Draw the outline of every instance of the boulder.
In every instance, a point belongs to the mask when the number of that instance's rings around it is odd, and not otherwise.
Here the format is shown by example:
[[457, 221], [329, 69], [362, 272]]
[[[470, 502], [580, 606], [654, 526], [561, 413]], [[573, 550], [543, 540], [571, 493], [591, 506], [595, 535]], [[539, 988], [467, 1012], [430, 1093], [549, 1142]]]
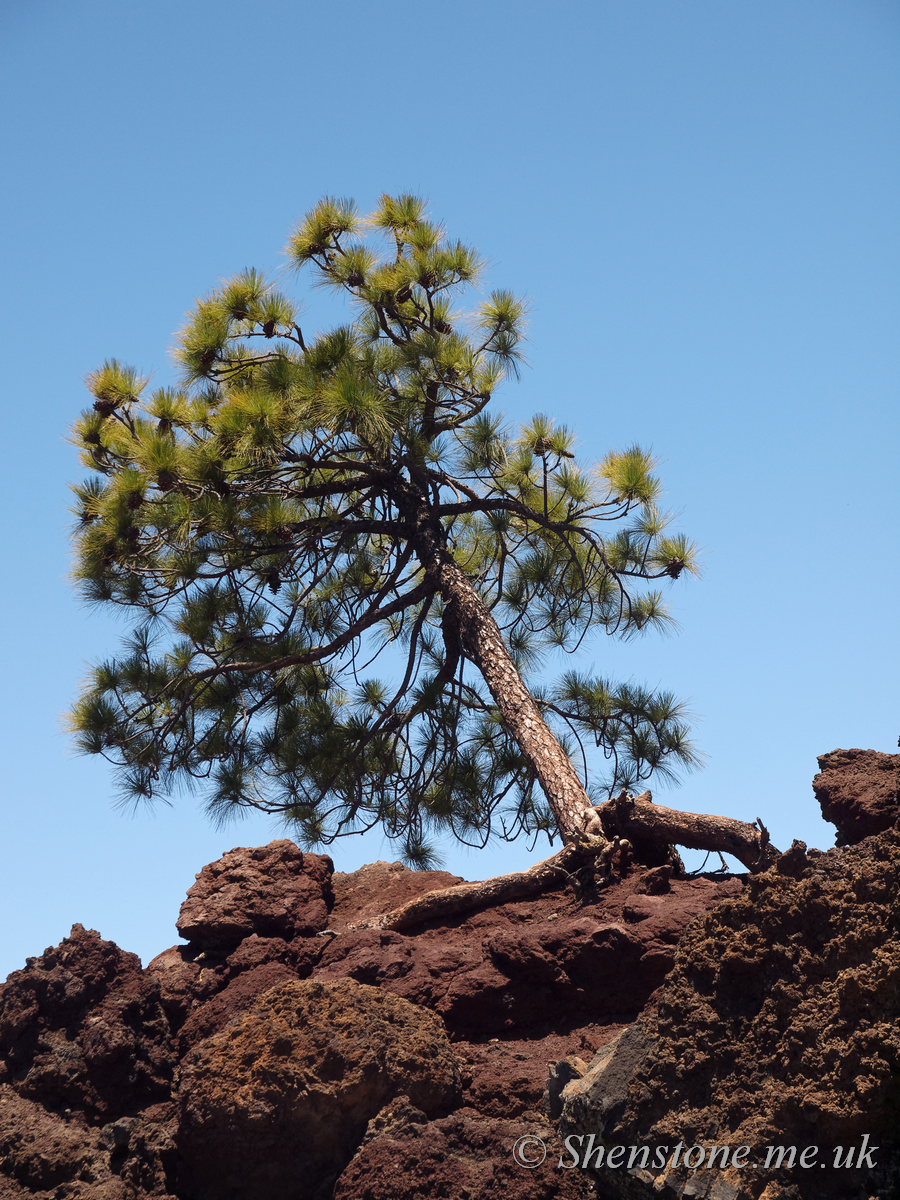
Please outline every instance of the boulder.
[[[447, 1117], [426, 1123], [423, 1116], [397, 1101], [371, 1122], [363, 1146], [341, 1175], [334, 1192], [334, 1200], [420, 1200], [424, 1197], [475, 1200], [581, 1200], [597, 1197], [590, 1180], [583, 1172], [562, 1170], [557, 1166], [565, 1151], [554, 1130], [539, 1120], [508, 1120], [482, 1117], [472, 1109], [463, 1109]], [[514, 1157], [514, 1148], [532, 1165], [521, 1165]]]
[[243, 939], [253, 934], [288, 939], [312, 935], [325, 928], [333, 899], [331, 884], [334, 863], [327, 856], [304, 853], [290, 840], [280, 839], [260, 848], [235, 848], [201, 870], [182, 905], [176, 926], [181, 937], [198, 949], [213, 951], [234, 950]]
[[52, 1108], [82, 1109], [90, 1119], [107, 1120], [168, 1098], [176, 1059], [158, 981], [142, 972], [139, 958], [77, 924], [60, 945], [28, 960], [25, 969], [12, 973], [0, 991], [0, 1081], [9, 1081], [19, 1095], [38, 1100]]
[[179, 1120], [178, 1143], [186, 1170], [184, 1189], [199, 1200], [225, 1200], [233, 1196], [248, 1200], [302, 1200], [337, 1177], [357, 1149], [369, 1121], [394, 1098], [402, 1095], [430, 1118], [449, 1112], [460, 1100], [460, 1071], [440, 1018], [385, 991], [343, 979], [330, 982], [310, 980], [284, 983], [259, 997], [242, 1019], [196, 1046], [182, 1063], [178, 1088]]
[[818, 757], [820, 772], [814, 777], [812, 785], [824, 819], [837, 826], [836, 845], [851, 845], [891, 827], [900, 816], [900, 754], [887, 754], [872, 750], [853, 749], [843, 750], [839, 749]]

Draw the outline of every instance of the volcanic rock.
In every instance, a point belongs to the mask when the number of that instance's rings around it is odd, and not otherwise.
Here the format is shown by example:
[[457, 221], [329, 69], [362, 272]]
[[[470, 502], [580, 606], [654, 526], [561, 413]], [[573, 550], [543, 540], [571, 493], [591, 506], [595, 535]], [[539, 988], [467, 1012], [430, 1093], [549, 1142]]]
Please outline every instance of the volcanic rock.
[[25, 969], [12, 973], [0, 991], [0, 1081], [10, 1081], [17, 1093], [53, 1108], [81, 1108], [90, 1119], [109, 1119], [169, 1098], [175, 1055], [157, 981], [142, 972], [139, 958], [77, 924], [61, 944], [28, 961]]
[[[896, 1166], [900, 1064], [900, 827], [896, 827], [896, 756], [840, 750], [822, 757], [815, 787], [845, 840], [855, 841], [875, 822], [882, 831], [849, 848], [821, 853], [796, 843], [764, 875], [685, 878], [671, 861], [647, 870], [619, 858], [614, 879], [599, 890], [560, 883], [557, 890], [392, 932], [377, 928], [378, 917], [423, 892], [460, 883], [456, 876], [382, 863], [334, 876], [328, 857], [303, 853], [289, 841], [232, 851], [200, 873], [178, 922], [189, 942], [163, 951], [142, 971], [138, 959], [81, 927], [0, 986], [0, 1198], [8, 1200], [228, 1200], [228, 1196], [325, 1198], [392, 1197], [579, 1197], [598, 1181], [584, 1171], [559, 1169], [567, 1129], [620, 1145], [819, 1145], [828, 1164], [836, 1146], [877, 1146], [877, 1173], [851, 1170], [634, 1173], [608, 1170], [598, 1186], [603, 1197], [655, 1200], [702, 1194], [709, 1200], [866, 1200], [887, 1195]], [[547, 1156], [539, 1168], [515, 1164], [511, 1149], [521, 1137], [540, 1138]], [[548, 1125], [544, 1089], [551, 1114], [563, 1113], [560, 1132]]]
[[[739, 880], [674, 880], [666, 897], [635, 893], [641, 876], [636, 874], [602, 891], [593, 904], [582, 903], [564, 889], [439, 923], [433, 922], [404, 934], [374, 929], [349, 929], [328, 941], [312, 974], [319, 979], [350, 978], [391, 991], [440, 1014], [454, 1038], [469, 1040], [494, 1034], [517, 1038], [546, 1022], [559, 1023], [562, 1013], [571, 1024], [615, 1023], [637, 1014], [673, 965], [676, 945], [685, 927], [712, 904], [742, 888]], [[336, 903], [330, 924], [342, 928], [340, 893], [336, 886]]]
[[851, 749], [834, 751], [818, 757], [820, 772], [813, 778], [813, 789], [821, 807], [823, 818], [837, 827], [836, 845], [851, 845], [891, 827], [900, 816], [900, 754], [886, 754], [871, 750]]
[[396, 862], [378, 862], [366, 865], [351, 873], [336, 872], [331, 879], [335, 904], [328, 924], [335, 930], [354, 928], [376, 919], [384, 913], [399, 907], [416, 896], [429, 891], [449, 887], [462, 882], [462, 878], [443, 871], [413, 871]]
[[[726, 1197], [789, 1196], [799, 1199], [869, 1197], [896, 1180], [900, 1171], [897, 1134], [900, 1121], [900, 944], [900, 831], [892, 829], [847, 850], [810, 851], [799, 879], [774, 867], [750, 879], [748, 889], [706, 914], [687, 931], [654, 1012], [649, 1009], [619, 1045], [599, 1054], [584, 1077], [563, 1088], [562, 1132], [597, 1134], [605, 1144], [751, 1147], [749, 1166], [694, 1183], [698, 1196], [714, 1185]], [[612, 1196], [681, 1196], [685, 1172], [647, 1178], [644, 1192], [623, 1172], [602, 1170], [602, 1184]], [[820, 1147], [815, 1171], [763, 1170], [768, 1146]], [[866, 1137], [877, 1170], [834, 1169], [835, 1149], [861, 1148]]]
[[[565, 1150], [553, 1130], [544, 1123], [484, 1118], [471, 1109], [463, 1109], [446, 1118], [423, 1124], [414, 1113], [395, 1113], [388, 1109], [373, 1122], [362, 1148], [341, 1175], [334, 1192], [334, 1200], [456, 1200], [464, 1197], [468, 1200], [583, 1200], [597, 1196], [588, 1177], [583, 1172], [561, 1170], [557, 1165]], [[514, 1148], [532, 1166], [523, 1166], [513, 1157]]]
[[202, 869], [181, 908], [176, 926], [180, 935], [197, 948], [205, 950], [234, 949], [242, 939], [255, 933], [261, 936], [290, 938], [310, 935], [324, 929], [333, 900], [331, 888], [332, 862], [327, 856], [304, 853], [289, 840], [282, 839], [257, 848], [236, 848]]
[[460, 1102], [460, 1071], [438, 1017], [387, 992], [345, 980], [292, 982], [270, 990], [237, 1024], [197, 1045], [182, 1064], [178, 1089], [180, 1116], [178, 1142], [186, 1167], [187, 1190], [203, 1200], [239, 1196], [248, 1200], [301, 1200], [342, 1169], [360, 1142], [368, 1122], [394, 1097], [402, 1095], [428, 1116], [442, 1115]]

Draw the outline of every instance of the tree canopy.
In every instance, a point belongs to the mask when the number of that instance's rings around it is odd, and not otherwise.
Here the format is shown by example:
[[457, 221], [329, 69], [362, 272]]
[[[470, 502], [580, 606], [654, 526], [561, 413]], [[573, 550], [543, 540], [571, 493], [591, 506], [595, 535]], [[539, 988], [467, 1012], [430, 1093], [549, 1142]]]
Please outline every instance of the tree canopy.
[[[366, 218], [348, 201], [325, 199], [293, 230], [286, 250], [292, 265], [348, 299], [348, 323], [313, 336], [301, 328], [296, 302], [254, 270], [246, 270], [197, 303], [177, 341], [181, 385], [155, 388], [135, 370], [111, 358], [87, 378], [93, 401], [72, 430], [91, 478], [76, 487], [76, 581], [88, 602], [127, 609], [132, 629], [119, 655], [96, 665], [70, 717], [80, 748], [113, 761], [127, 803], [165, 797], [181, 784], [197, 785], [217, 820], [251, 807], [282, 816], [308, 848], [379, 823], [412, 865], [430, 866], [435, 831], [481, 846], [491, 835], [575, 834], [593, 803], [652, 774], [695, 763], [682, 707], [670, 694], [597, 677], [584, 667], [595, 633], [629, 639], [668, 622], [658, 584], [695, 571], [694, 549], [683, 535], [668, 533], [651, 456], [636, 447], [606, 454], [595, 466], [578, 465], [570, 431], [543, 414], [511, 432], [491, 404], [500, 382], [520, 366], [526, 305], [507, 291], [493, 291], [467, 315], [453, 305], [481, 276], [479, 256], [427, 218], [421, 200], [386, 196]], [[573, 666], [548, 683], [545, 672], [558, 650], [572, 655]]]

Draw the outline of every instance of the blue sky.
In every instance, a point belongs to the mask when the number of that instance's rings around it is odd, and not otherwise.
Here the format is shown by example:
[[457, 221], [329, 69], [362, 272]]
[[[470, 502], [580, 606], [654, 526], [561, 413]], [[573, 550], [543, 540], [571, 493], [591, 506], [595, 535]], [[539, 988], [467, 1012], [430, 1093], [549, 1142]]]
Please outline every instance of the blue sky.
[[[841, 745], [897, 749], [898, 440], [898, 166], [900, 9], [889, 0], [564, 0], [558, 5], [465, 0], [448, 5], [162, 0], [151, 5], [48, 0], [0, 7], [0, 88], [2, 92], [2, 288], [5, 548], [2, 800], [4, 827], [0, 979], [82, 922], [147, 959], [175, 941], [174, 917], [195, 872], [225, 850], [281, 835], [263, 817], [217, 832], [189, 799], [131, 818], [113, 811], [111, 778], [104, 763], [73, 757], [60, 721], [90, 661], [109, 652], [125, 626], [80, 606], [68, 583], [68, 484], [81, 476], [65, 430], [87, 401], [83, 376], [110, 355], [170, 382], [172, 337], [195, 298], [246, 265], [278, 273], [289, 228], [322, 194], [351, 195], [366, 209], [382, 191], [424, 194], [433, 214], [488, 259], [487, 286], [506, 286], [531, 298], [527, 371], [497, 397], [511, 421], [545, 410], [577, 430], [584, 460], [638, 441], [658, 454], [667, 502], [702, 549], [704, 577], [671, 590], [679, 636], [623, 646], [598, 641], [584, 659], [605, 673], [665, 686], [688, 700], [707, 769], [655, 794], [663, 804], [766, 821], [776, 843], [832, 844], [809, 787], [818, 755]], [[527, 862], [524, 845], [473, 855], [446, 848], [447, 867], [477, 879]], [[377, 837], [331, 848], [339, 870], [397, 855]], [[311, 294], [305, 322], [329, 321], [321, 293]]]

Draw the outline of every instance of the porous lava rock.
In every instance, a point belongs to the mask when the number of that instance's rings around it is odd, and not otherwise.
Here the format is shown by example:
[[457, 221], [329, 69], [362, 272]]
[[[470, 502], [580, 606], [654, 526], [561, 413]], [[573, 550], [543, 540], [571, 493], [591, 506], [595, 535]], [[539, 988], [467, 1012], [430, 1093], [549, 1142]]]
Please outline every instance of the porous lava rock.
[[[397, 864], [378, 863], [328, 881], [329, 860], [280, 844], [232, 852], [205, 871], [210, 883], [221, 882], [219, 898], [205, 883], [206, 916], [195, 941], [164, 950], [141, 971], [137, 959], [78, 926], [64, 943], [10, 978], [0, 997], [0, 1075], [37, 1105], [26, 1125], [42, 1112], [50, 1124], [32, 1140], [44, 1156], [40, 1164], [22, 1139], [9, 1143], [0, 1162], [0, 1195], [59, 1200], [40, 1185], [48, 1178], [93, 1200], [195, 1199], [188, 1163], [193, 1135], [183, 1133], [177, 1148], [171, 1086], [174, 1064], [193, 1048], [202, 1056], [216, 1036], [226, 1036], [271, 989], [311, 979], [329, 987], [368, 984], [447, 1019], [471, 1121], [544, 1121], [541, 1104], [548, 1063], [574, 1053], [588, 1057], [638, 1015], [674, 960], [675, 947], [687, 923], [720, 899], [741, 890], [740, 880], [664, 879], [637, 870], [592, 897], [576, 896], [565, 885], [539, 896], [396, 934], [360, 927], [421, 892], [460, 882], [444, 872], [412, 872]], [[248, 931], [235, 946], [235, 909], [246, 886], [251, 914], [280, 911], [281, 933]], [[312, 894], [318, 913], [295, 934], [286, 915], [303, 910], [290, 897], [291, 877], [304, 904]], [[326, 1171], [336, 1174], [365, 1130], [362, 1121]], [[84, 1064], [84, 1043], [97, 1044], [96, 1028], [111, 1054], [91, 1057], [93, 1076]], [[449, 1154], [447, 1188], [455, 1185], [462, 1148]], [[650, 906], [647, 894], [664, 897], [666, 905]], [[275, 902], [264, 895], [269, 869]], [[125, 1029], [108, 1029], [111, 1012]], [[252, 1164], [255, 1151], [250, 1140], [243, 1144]], [[101, 1127], [109, 1147], [96, 1142]], [[445, 1187], [436, 1168], [434, 1188]], [[478, 1126], [482, 1140], [493, 1126]], [[350, 1128], [341, 1115], [334, 1126]]]
[[[712, 904], [742, 888], [738, 879], [717, 881], [705, 878], [672, 881], [667, 896], [637, 893], [643, 875], [638, 872], [604, 889], [589, 904], [564, 889], [400, 933], [369, 928], [346, 928], [324, 946], [312, 977], [323, 979], [349, 977], [370, 985], [382, 987], [441, 1014], [453, 1037], [467, 1040], [495, 1035], [516, 1039], [526, 1031], [543, 1037], [541, 1026], [567, 1019], [571, 1026], [617, 1022], [639, 1012], [674, 963], [675, 949], [685, 927]], [[342, 929], [340, 895], [336, 887], [337, 900], [330, 924]]]
[[42, 956], [29, 959], [24, 970], [13, 972], [0, 990], [0, 1082], [10, 1082], [18, 1094], [57, 1109], [79, 1108], [92, 1120], [110, 1119], [168, 1099], [176, 1060], [158, 983], [142, 971], [139, 958], [77, 924], [58, 947], [46, 949]]
[[824, 819], [837, 826], [836, 845], [855, 845], [864, 838], [881, 832], [893, 826], [900, 816], [900, 754], [887, 754], [872, 750], [853, 749], [845, 750], [839, 749], [818, 757], [819, 773], [814, 777], [812, 785]]
[[[579, 1196], [597, 1180], [556, 1166], [565, 1153], [544, 1109], [544, 1091], [555, 1117], [581, 1086], [579, 1126], [630, 1144], [819, 1144], [830, 1159], [835, 1145], [890, 1145], [900, 1076], [898, 837], [891, 818], [890, 769], [899, 757], [847, 750], [822, 757], [824, 788], [850, 841], [874, 812], [891, 827], [849, 849], [810, 853], [798, 842], [760, 877], [683, 877], [667, 862], [650, 870], [619, 862], [619, 874], [601, 890], [568, 887], [392, 933], [375, 927], [380, 916], [425, 891], [461, 882], [456, 876], [381, 863], [334, 875], [328, 857], [303, 853], [289, 841], [235, 850], [202, 871], [183, 909], [181, 927], [189, 942], [162, 952], [148, 966], [81, 926], [0, 987], [0, 1198], [6, 1200], [203, 1200], [233, 1195], [319, 1197], [382, 1197]], [[814, 1171], [639, 1177], [610, 1171], [597, 1194], [634, 1200], [705, 1194], [711, 1200], [860, 1200], [886, 1195], [890, 1180], [818, 1169]], [[523, 1135], [542, 1138], [547, 1162], [532, 1170], [514, 1163], [511, 1147]]]
[[101, 1126], [87, 1123], [83, 1114], [70, 1110], [55, 1113], [43, 1105], [19, 1095], [8, 1085], [0, 1085], [0, 1196], [5, 1200], [131, 1200], [151, 1196], [156, 1200], [171, 1200], [176, 1153], [171, 1135], [175, 1123], [144, 1118], [122, 1118]]
[[[751, 878], [746, 890], [709, 912], [686, 932], [655, 1010], [649, 1008], [629, 1040], [629, 1079], [616, 1107], [612, 1082], [598, 1078], [595, 1095], [607, 1098], [592, 1108], [581, 1103], [582, 1086], [575, 1082], [564, 1089], [563, 1131], [596, 1132], [608, 1144], [751, 1147], [749, 1162], [743, 1169], [719, 1172], [716, 1181], [695, 1179], [696, 1195], [712, 1188], [731, 1200], [746, 1197], [847, 1200], [887, 1194], [900, 1173], [900, 936], [900, 831], [892, 829], [848, 849], [808, 852], [801, 867], [796, 858]], [[614, 1196], [681, 1196], [688, 1173], [676, 1171], [647, 1181], [645, 1190], [623, 1172], [603, 1171], [601, 1184]], [[763, 1169], [768, 1146], [819, 1147], [814, 1170]], [[852, 1146], [854, 1167], [833, 1168], [838, 1146], [845, 1157]], [[859, 1160], [864, 1144], [875, 1157]]]
[[402, 1095], [429, 1117], [442, 1115], [460, 1103], [460, 1070], [439, 1017], [386, 992], [346, 980], [289, 982], [267, 992], [240, 1021], [196, 1046], [182, 1063], [178, 1088], [179, 1120], [178, 1144], [186, 1170], [186, 1190], [201, 1199], [222, 1200], [231, 1196], [252, 1200], [300, 1200], [337, 1175], [356, 1149], [370, 1120], [393, 1098]]
[[[458, 1200], [583, 1200], [596, 1195], [588, 1177], [580, 1171], [560, 1170], [558, 1164], [565, 1150], [553, 1130], [543, 1123], [486, 1118], [472, 1109], [462, 1109], [448, 1117], [430, 1122], [401, 1100], [388, 1107], [371, 1122], [363, 1145], [341, 1176], [334, 1191], [334, 1200]], [[531, 1165], [523, 1167], [514, 1156], [514, 1149]]]
[[333, 900], [331, 885], [334, 864], [328, 856], [303, 853], [292, 841], [281, 839], [262, 847], [234, 849], [200, 871], [181, 908], [176, 926], [181, 937], [201, 950], [235, 949], [243, 938], [255, 934], [266, 937], [291, 938], [310, 935], [324, 929]]

